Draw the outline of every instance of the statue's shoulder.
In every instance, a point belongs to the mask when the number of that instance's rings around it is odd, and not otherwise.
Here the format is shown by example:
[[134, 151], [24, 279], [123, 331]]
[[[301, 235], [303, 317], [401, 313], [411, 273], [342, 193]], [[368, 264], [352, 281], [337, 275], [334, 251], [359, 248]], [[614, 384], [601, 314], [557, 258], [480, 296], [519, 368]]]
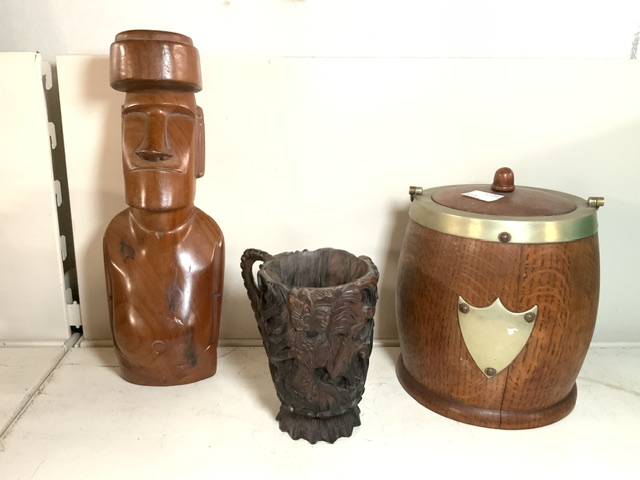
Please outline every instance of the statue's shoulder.
[[200, 241], [214, 247], [214, 252], [224, 248], [224, 237], [221, 229], [215, 220], [201, 210], [196, 207], [195, 211], [194, 220], [197, 227], [198, 234], [197, 235], [201, 237]]
[[107, 253], [114, 248], [120, 248], [121, 244], [131, 242], [134, 235], [133, 231], [133, 227], [130, 214], [129, 209], [125, 209], [116, 215], [110, 222], [104, 232], [103, 241], [105, 253]]
[[124, 229], [131, 229], [131, 218], [130, 211], [128, 208], [123, 210], [116, 215], [112, 219], [109, 223], [105, 231], [107, 233], [111, 231], [116, 231]]

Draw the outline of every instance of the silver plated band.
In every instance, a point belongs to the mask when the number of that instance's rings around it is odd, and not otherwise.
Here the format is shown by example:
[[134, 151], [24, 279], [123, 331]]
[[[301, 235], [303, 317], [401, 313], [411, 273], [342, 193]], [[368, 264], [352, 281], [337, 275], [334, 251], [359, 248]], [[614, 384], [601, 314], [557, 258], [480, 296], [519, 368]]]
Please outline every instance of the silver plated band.
[[[461, 237], [501, 243], [557, 243], [577, 240], [591, 236], [597, 232], [597, 208], [589, 205], [589, 201], [576, 196], [554, 191], [553, 193], [576, 202], [576, 209], [568, 213], [559, 215], [531, 217], [505, 216], [498, 217], [467, 212], [450, 208], [439, 204], [432, 200], [432, 194], [444, 187], [423, 190], [421, 195], [416, 195], [409, 211], [410, 219], [427, 228], [443, 233]], [[552, 192], [548, 190], [537, 189], [541, 191]]]

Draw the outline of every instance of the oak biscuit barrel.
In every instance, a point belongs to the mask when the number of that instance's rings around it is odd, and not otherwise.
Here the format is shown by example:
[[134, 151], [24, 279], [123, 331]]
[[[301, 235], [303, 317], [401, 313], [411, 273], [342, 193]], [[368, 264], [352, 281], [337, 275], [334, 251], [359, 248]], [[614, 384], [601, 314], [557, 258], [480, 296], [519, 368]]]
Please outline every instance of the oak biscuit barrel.
[[397, 375], [403, 388], [422, 405], [444, 416], [469, 424], [502, 429], [521, 429], [538, 427], [558, 421], [570, 413], [576, 403], [577, 391], [575, 382], [589, 346], [595, 326], [599, 294], [599, 256], [596, 210], [605, 203], [601, 197], [584, 199], [559, 192], [514, 185], [512, 170], [503, 167], [497, 171], [492, 185], [459, 185], [423, 190], [417, 187], [411, 188], [410, 218], [400, 255], [397, 290], [397, 316], [401, 354], [397, 364]]

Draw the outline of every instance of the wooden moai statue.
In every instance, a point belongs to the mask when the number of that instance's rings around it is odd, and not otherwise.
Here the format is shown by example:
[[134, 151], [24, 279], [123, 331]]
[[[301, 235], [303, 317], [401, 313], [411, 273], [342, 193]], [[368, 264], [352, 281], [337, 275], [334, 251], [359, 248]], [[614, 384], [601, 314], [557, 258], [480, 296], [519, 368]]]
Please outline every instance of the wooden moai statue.
[[118, 33], [110, 51], [110, 80], [112, 88], [126, 93], [122, 114], [122, 154], [127, 208], [114, 217], [104, 234], [104, 257], [111, 329], [122, 376], [129, 382], [145, 385], [178, 385], [200, 380], [215, 375], [224, 276], [224, 238], [217, 223], [194, 205], [196, 179], [204, 175], [204, 125], [202, 109], [197, 106], [194, 93], [200, 91], [202, 86], [198, 51], [188, 36], [167, 32], [136, 30]]

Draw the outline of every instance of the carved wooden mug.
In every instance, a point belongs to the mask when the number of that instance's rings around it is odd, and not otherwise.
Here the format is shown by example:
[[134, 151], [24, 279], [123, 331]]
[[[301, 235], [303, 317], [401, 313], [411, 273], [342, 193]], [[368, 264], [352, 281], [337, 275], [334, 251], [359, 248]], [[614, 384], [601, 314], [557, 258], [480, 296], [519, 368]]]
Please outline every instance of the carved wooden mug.
[[192, 382], [212, 376], [216, 370], [216, 355], [221, 309], [224, 267], [224, 238], [217, 223], [194, 205], [196, 179], [204, 174], [204, 123], [202, 109], [197, 106], [194, 93], [202, 89], [198, 51], [188, 36], [167, 32], [136, 30], [119, 33], [111, 47], [111, 86], [126, 93], [122, 114], [122, 155], [127, 208], [114, 217], [104, 234], [104, 257], [110, 321], [117, 356], [123, 377], [133, 383], [148, 385], [174, 385]]
[[[272, 377], [281, 405], [277, 418], [281, 429], [295, 439], [303, 438], [312, 443], [319, 441], [333, 442], [338, 438], [351, 435], [354, 427], [360, 425], [358, 402], [362, 399], [372, 345], [375, 306], [377, 301], [378, 269], [368, 257], [354, 255], [342, 250], [326, 248], [321, 250], [284, 253], [273, 256], [261, 250], [247, 249], [241, 259], [242, 277], [255, 314], [268, 358]], [[253, 266], [257, 261], [262, 262], [254, 282]]]

